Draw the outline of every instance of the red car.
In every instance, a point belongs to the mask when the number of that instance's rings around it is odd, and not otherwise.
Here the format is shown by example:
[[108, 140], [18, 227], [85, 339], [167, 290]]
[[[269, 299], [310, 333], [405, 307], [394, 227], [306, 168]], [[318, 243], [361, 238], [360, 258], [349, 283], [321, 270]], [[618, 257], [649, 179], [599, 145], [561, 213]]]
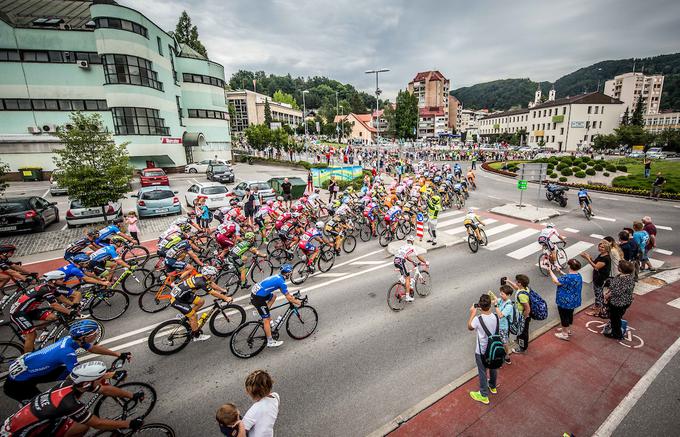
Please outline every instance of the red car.
[[162, 185], [169, 186], [169, 180], [165, 172], [160, 168], [147, 168], [142, 171], [140, 177], [140, 182], [142, 187], [153, 186], [158, 186]]

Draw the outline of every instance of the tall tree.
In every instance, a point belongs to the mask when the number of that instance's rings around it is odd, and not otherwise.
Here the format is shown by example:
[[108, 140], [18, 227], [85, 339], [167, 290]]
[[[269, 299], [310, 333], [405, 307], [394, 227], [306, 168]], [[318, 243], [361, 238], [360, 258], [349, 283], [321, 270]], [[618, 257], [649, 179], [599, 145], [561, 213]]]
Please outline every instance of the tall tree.
[[626, 126], [630, 124], [630, 112], [628, 107], [627, 106], [622, 117], [621, 125]]
[[79, 201], [86, 207], [101, 207], [103, 216], [106, 217], [106, 206], [111, 202], [117, 202], [128, 192], [130, 182], [132, 178], [132, 172], [126, 147], [128, 143], [116, 145], [113, 140], [111, 133], [104, 127], [101, 116], [97, 114], [87, 115], [77, 112], [72, 114], [70, 124], [74, 127], [68, 130], [62, 129], [58, 130], [57, 135], [66, 147], [62, 149], [56, 149], [54, 160], [56, 166], [62, 170], [56, 177], [59, 185], [67, 189], [70, 197]]
[[418, 120], [418, 98], [407, 91], [402, 91], [400, 90], [397, 96], [396, 102], [395, 121], [395, 133], [397, 138], [402, 139], [415, 139]]
[[284, 103], [289, 104], [295, 109], [300, 109], [298, 105], [293, 96], [293, 95], [286, 93], [279, 89], [273, 93], [273, 98], [274, 102]]
[[630, 124], [636, 126], [643, 126], [643, 115], [645, 106], [641, 96], [637, 101], [635, 108], [631, 117]]
[[178, 42], [186, 44], [200, 54], [207, 58], [207, 51], [206, 49], [199, 39], [197, 26], [193, 25], [189, 16], [186, 11], [183, 11], [177, 23], [174, 35]]
[[270, 105], [268, 99], [265, 99], [264, 112], [264, 124], [269, 128], [271, 128], [272, 121], [272, 117]]
[[366, 112], [367, 108], [363, 100], [359, 94], [356, 91], [350, 95], [349, 103], [352, 112], [356, 114], [361, 114]]
[[7, 182], [4, 180], [4, 176], [6, 175], [9, 170], [9, 165], [1, 160], [0, 161], [0, 195], [3, 193], [8, 186]]

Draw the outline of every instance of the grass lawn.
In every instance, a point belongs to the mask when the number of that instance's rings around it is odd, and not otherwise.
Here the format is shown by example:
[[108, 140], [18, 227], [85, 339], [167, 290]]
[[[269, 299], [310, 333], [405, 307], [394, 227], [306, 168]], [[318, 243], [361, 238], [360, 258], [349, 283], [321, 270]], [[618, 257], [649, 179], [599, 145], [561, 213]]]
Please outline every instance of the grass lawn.
[[680, 193], [680, 161], [654, 160], [651, 166], [651, 174], [649, 178], [644, 178], [644, 166], [641, 159], [624, 158], [619, 160], [613, 161], [618, 165], [626, 165], [628, 170], [629, 175], [618, 177], [613, 180], [613, 186], [638, 189], [649, 190], [656, 176], [657, 171], [661, 173], [666, 178], [667, 182], [664, 186], [663, 192], [676, 193]]
[[519, 164], [528, 162], [530, 161], [512, 161], [502, 162], [498, 161], [500, 162], [496, 162], [489, 164], [490, 167], [497, 170], [501, 170], [503, 166], [507, 165], [510, 166], [513, 164], [519, 165]]

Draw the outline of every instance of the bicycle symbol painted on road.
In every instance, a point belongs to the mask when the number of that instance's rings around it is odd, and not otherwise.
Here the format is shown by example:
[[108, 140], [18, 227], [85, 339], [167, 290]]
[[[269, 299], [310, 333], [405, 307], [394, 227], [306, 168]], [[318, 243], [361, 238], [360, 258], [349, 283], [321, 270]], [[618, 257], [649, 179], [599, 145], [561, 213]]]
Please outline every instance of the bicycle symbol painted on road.
[[[618, 342], [620, 344], [625, 347], [630, 348], [640, 348], [644, 346], [644, 342], [641, 337], [632, 333], [635, 329], [628, 325], [626, 333], [623, 339]], [[592, 320], [587, 322], [585, 326], [589, 331], [594, 333], [601, 334], [605, 326], [609, 323], [598, 320]]]

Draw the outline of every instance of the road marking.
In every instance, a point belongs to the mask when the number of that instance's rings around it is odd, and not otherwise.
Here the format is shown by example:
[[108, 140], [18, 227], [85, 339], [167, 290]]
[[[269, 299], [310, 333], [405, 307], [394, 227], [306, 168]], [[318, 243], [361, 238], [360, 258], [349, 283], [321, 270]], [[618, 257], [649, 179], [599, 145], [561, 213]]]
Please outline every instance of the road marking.
[[63, 231], [67, 229], [68, 225], [69, 224], [65, 224], [61, 229], [61, 231]]
[[500, 198], [495, 196], [489, 195], [487, 197], [498, 200], [502, 200]]
[[463, 217], [458, 217], [458, 218], [441, 222], [437, 224], [438, 228], [440, 225], [442, 228], [453, 224], [460, 223], [462, 218]]
[[579, 230], [571, 228], [563, 228], [564, 231], [572, 233], [578, 233], [579, 231]]
[[587, 242], [583, 241], [579, 241], [574, 244], [565, 248], [565, 252], [568, 258], [568, 259], [573, 258], [577, 255], [583, 252], [593, 246], [594, 244]]
[[616, 219], [607, 217], [602, 217], [604, 216], [595, 215], [597, 216], [592, 216], [592, 218], [605, 221], [614, 222], [616, 221]]
[[381, 264], [385, 261], [356, 261], [358, 262], [353, 262], [350, 264], [355, 265], [374, 265]]
[[498, 226], [488, 230], [488, 231], [485, 230], [486, 235], [489, 236], [495, 235], [517, 227], [517, 225], [515, 224], [509, 223], [505, 223], [505, 224]]
[[[465, 226], [461, 226], [448, 230], [443, 231], [449, 235], [454, 235], [458, 233], [465, 232], [466, 229]], [[492, 224], [498, 221], [494, 219], [486, 219], [488, 220], [484, 220], [485, 224]], [[489, 235], [488, 231], [486, 235]]]
[[516, 250], [507, 254], [511, 258], [519, 260], [527, 257], [528, 256], [541, 250], [541, 246], [538, 242], [535, 242]]
[[599, 199], [612, 200], [617, 201], [615, 200], [619, 200], [617, 199], [612, 197], [602, 196], [598, 196]]
[[666, 255], [670, 256], [674, 253], [671, 251], [666, 250], [662, 249], [657, 249], [659, 248], [655, 249], [654, 248], [654, 252], [664, 255]]
[[450, 217], [458, 215], [464, 214], [464, 211], [452, 211], [442, 214], [440, 214], [439, 216], [440, 220], [441, 218]]
[[529, 228], [500, 239], [492, 242], [487, 246], [485, 248], [493, 251], [523, 239], [540, 232], [540, 231], [536, 229]]
[[680, 350], [680, 338], [678, 338], [664, 353], [635, 385], [621, 402], [612, 412], [592, 436], [599, 437], [611, 436], [616, 430], [625, 417], [626, 418], [630, 412], [651, 385], [657, 378], [661, 372]]
[[49, 194], [50, 190], [49, 188], [40, 196], [43, 198], [45, 198], [46, 195]]
[[348, 274], [349, 273], [333, 273], [330, 272], [326, 273], [320, 273], [318, 276], [318, 277], [323, 278], [328, 278], [326, 277], [332, 278], [344, 276]]
[[605, 238], [605, 236], [598, 234], [590, 234], [590, 237], [597, 239], [601, 239], [600, 240]]
[[667, 303], [670, 306], [680, 309], [680, 298], [677, 298]]
[[664, 263], [665, 262], [660, 260], [649, 258], [650, 261], [652, 265], [655, 269], [661, 267]]
[[672, 231], [672, 227], [657, 225], [656, 224], [656, 228], [664, 230]]

